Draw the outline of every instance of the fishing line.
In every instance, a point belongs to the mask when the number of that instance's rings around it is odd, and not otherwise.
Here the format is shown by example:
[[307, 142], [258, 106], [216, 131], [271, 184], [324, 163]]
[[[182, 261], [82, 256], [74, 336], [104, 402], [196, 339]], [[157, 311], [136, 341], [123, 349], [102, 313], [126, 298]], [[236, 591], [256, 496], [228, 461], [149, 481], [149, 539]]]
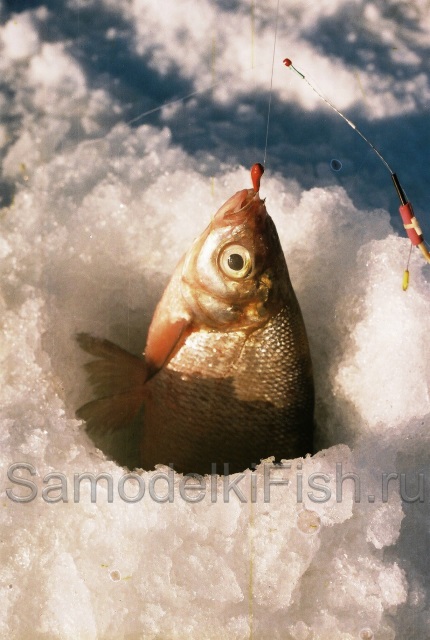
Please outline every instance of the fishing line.
[[220, 81], [213, 83], [206, 88], [197, 90], [179, 98], [172, 101], [167, 102], [163, 104], [146, 111], [142, 113], [130, 120], [124, 123], [125, 125], [129, 125], [134, 123], [143, 118], [153, 113], [160, 111], [166, 107], [185, 101], [189, 98], [201, 93], [208, 91], [222, 81]]
[[[417, 246], [420, 250], [425, 260], [430, 263], [430, 254], [426, 246], [421, 228], [415, 215], [411, 204], [408, 200], [397, 176], [382, 155], [377, 149], [357, 127], [354, 123], [350, 120], [340, 111], [321, 93], [317, 90], [305, 76], [294, 66], [289, 58], [285, 58], [283, 62], [285, 66], [294, 71], [300, 78], [304, 80], [313, 91], [329, 106], [370, 146], [380, 159], [388, 170], [392, 179], [395, 188], [401, 204], [399, 208], [399, 212], [402, 219], [404, 228], [411, 242], [411, 246]], [[406, 291], [408, 278], [404, 278], [404, 289]], [[410, 272], [406, 269], [405, 274]]]
[[[141, 113], [128, 121], [125, 122], [125, 125], [133, 124], [139, 120], [147, 116], [160, 111], [167, 107], [183, 102], [188, 99], [192, 97], [209, 91], [220, 84], [225, 83], [225, 79], [221, 79], [212, 83], [204, 88], [196, 90], [176, 99], [166, 102], [156, 107], [150, 109]], [[265, 62], [255, 65], [251, 68], [252, 70], [266, 66], [266, 62]], [[273, 64], [272, 66], [272, 75], [273, 73]], [[248, 67], [247, 71], [251, 70]]]
[[278, 26], [279, 10], [280, 0], [277, 0], [276, 16], [275, 23], [275, 30], [273, 52], [272, 60], [271, 77], [269, 95], [269, 99], [267, 120], [266, 133], [264, 153], [263, 162], [263, 166], [265, 166], [266, 162], [268, 142], [269, 127], [270, 119], [271, 108], [273, 83], [274, 69], [275, 55], [277, 36]]
[[255, 0], [252, 0], [251, 5], [251, 67], [253, 70], [254, 66], [254, 62], [255, 34]]

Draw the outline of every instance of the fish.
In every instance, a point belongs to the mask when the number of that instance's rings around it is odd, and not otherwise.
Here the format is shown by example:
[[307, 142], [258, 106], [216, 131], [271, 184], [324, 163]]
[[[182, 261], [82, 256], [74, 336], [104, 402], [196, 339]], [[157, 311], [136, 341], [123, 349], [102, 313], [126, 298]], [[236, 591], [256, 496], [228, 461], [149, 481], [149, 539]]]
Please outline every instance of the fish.
[[259, 193], [263, 165], [255, 164], [250, 171], [254, 188], [245, 188], [232, 195], [218, 210], [205, 230], [194, 241], [177, 266], [154, 312], [143, 355], [134, 355], [109, 341], [84, 333], [76, 336], [80, 347], [97, 358], [85, 364], [96, 398], [77, 410], [77, 417], [86, 421], [88, 432], [117, 431], [139, 420], [140, 466], [148, 471], [158, 464], [171, 465], [176, 472], [206, 474], [214, 471], [223, 474], [240, 472], [272, 456], [277, 460], [297, 458], [312, 453], [314, 401], [314, 388], [310, 350], [302, 314], [290, 279], [287, 265], [275, 226]]

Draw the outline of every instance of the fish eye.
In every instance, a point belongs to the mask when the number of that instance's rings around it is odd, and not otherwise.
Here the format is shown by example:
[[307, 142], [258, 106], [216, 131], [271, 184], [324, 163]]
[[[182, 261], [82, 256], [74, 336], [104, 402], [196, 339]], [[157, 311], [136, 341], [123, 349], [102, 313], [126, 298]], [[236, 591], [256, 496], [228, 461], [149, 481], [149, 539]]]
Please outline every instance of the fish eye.
[[220, 267], [224, 274], [235, 279], [242, 279], [248, 275], [252, 268], [252, 262], [250, 252], [244, 247], [240, 245], [229, 245], [224, 249], [220, 255], [219, 262]]

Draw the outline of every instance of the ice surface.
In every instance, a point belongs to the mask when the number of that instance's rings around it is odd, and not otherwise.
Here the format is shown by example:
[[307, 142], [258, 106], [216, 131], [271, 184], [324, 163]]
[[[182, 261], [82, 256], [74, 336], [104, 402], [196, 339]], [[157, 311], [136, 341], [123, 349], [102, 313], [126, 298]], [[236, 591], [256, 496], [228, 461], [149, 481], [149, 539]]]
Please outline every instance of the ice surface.
[[[296, 159], [296, 171], [266, 171], [261, 190], [279, 232], [310, 337], [317, 391], [318, 454], [277, 469], [261, 464], [256, 473], [236, 476], [238, 495], [218, 478], [215, 490], [209, 478], [200, 502], [186, 500], [181, 476], [175, 476], [170, 503], [168, 469], [141, 472], [145, 496], [132, 503], [142, 486], [128, 477], [121, 495], [121, 479], [129, 470], [114, 460], [134, 461], [116, 440], [97, 449], [73, 413], [89, 394], [80, 365], [86, 360], [72, 338], [77, 331], [88, 331], [110, 339], [135, 352], [142, 350], [153, 309], [178, 259], [221, 204], [236, 191], [250, 185], [248, 168], [216, 157], [204, 146], [193, 153], [174, 136], [177, 107], [164, 111], [158, 124], [127, 125], [122, 115], [126, 107], [109, 82], [96, 83], [79, 48], [84, 28], [55, 39], [49, 29], [56, 8], [50, 4], [11, 15], [0, 3], [5, 24], [0, 28], [1, 106], [0, 150], [2, 191], [1, 227], [0, 448], [1, 481], [0, 636], [9, 638], [200, 639], [360, 640], [427, 637], [430, 617], [428, 557], [429, 349], [428, 315], [429, 271], [416, 250], [411, 253], [409, 291], [402, 292], [401, 279], [410, 244], [394, 233], [387, 210], [357, 205], [342, 184], [326, 184], [323, 164], [311, 169], [312, 157]], [[99, 25], [111, 45], [126, 34], [130, 48], [163, 77], [178, 61], [178, 48], [192, 32], [193, 57], [181, 56], [181, 73], [199, 88], [211, 77], [210, 64], [199, 74], [215, 20], [221, 25], [217, 42], [226, 47], [218, 72], [229, 79], [232, 67], [228, 59], [240, 60], [242, 83], [213, 93], [214, 105], [247, 91], [241, 45], [250, 41], [241, 31], [244, 3], [231, 12], [220, 3], [198, 3], [202, 29], [194, 29], [196, 3], [161, 14], [157, 3], [92, 1], [83, 12], [87, 24]], [[338, 19], [346, 3], [326, 1], [316, 9], [308, 3], [281, 4], [280, 36], [295, 24], [294, 37], [307, 61], [315, 51], [309, 32], [321, 22]], [[413, 51], [405, 60], [414, 73], [402, 81], [389, 105], [383, 93], [369, 98], [381, 118], [400, 111], [408, 81], [428, 92], [427, 75], [421, 81]], [[344, 91], [339, 106], [351, 104], [356, 98], [350, 73], [338, 57], [322, 58], [322, 69], [340, 70]], [[273, 5], [258, 6], [256, 27], [269, 59], [274, 26], [262, 20]], [[75, 502], [74, 473], [111, 474], [98, 482], [96, 503], [91, 502], [88, 479], [80, 483], [80, 499]], [[411, 29], [384, 14], [383, 42]], [[379, 22], [381, 11], [371, 4], [360, 14], [366, 28]], [[369, 93], [376, 82], [369, 66], [361, 82]], [[316, 186], [303, 189], [299, 171], [311, 173]], [[288, 96], [306, 109], [306, 99], [296, 86]], [[61, 6], [75, 18], [81, 3], [69, 1]], [[265, 502], [269, 472], [271, 481], [289, 479], [289, 484], [271, 484], [269, 502]], [[194, 123], [189, 132], [214, 126], [212, 121]], [[415, 92], [404, 109], [415, 110], [419, 102]], [[9, 479], [10, 465], [26, 463]], [[423, 18], [422, 29], [430, 32], [430, 23]], [[34, 500], [17, 502], [34, 492]], [[243, 104], [244, 118], [253, 110]], [[258, 76], [253, 91], [262, 90]], [[20, 473], [28, 484], [17, 484]]]

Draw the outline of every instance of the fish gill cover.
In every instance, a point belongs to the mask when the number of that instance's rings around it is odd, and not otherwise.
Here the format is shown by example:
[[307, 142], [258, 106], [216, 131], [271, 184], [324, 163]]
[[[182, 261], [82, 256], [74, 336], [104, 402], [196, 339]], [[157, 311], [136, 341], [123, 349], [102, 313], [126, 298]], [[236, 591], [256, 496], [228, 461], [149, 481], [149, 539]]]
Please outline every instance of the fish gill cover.
[[[1, 635], [11, 638], [280, 638], [293, 640], [425, 638], [430, 617], [427, 526], [428, 518], [429, 388], [428, 269], [414, 250], [410, 262], [411, 284], [403, 293], [400, 278], [410, 247], [394, 218], [398, 206], [385, 172], [371, 152], [281, 65], [286, 54], [362, 127], [398, 171], [417, 211], [428, 212], [428, 67], [429, 15], [420, 3], [280, 3], [275, 71], [267, 167], [260, 192], [278, 230], [309, 335], [316, 385], [317, 455], [277, 469], [267, 463], [225, 480], [210, 477], [202, 488], [190, 489], [166, 468], [131, 476], [116, 459], [133, 467], [132, 432], [125, 442], [114, 439], [97, 448], [73, 413], [90, 396], [82, 366], [86, 359], [72, 336], [82, 330], [111, 339], [135, 354], [141, 352], [153, 310], [176, 263], [219, 206], [236, 191], [249, 186], [248, 166], [263, 158], [276, 3], [172, 2], [119, 2], [2, 2], [0, 39], [1, 173], [1, 450]], [[103, 474], [92, 503], [89, 479], [74, 480], [84, 473]], [[127, 122], [165, 102], [172, 104], [132, 123]]]

